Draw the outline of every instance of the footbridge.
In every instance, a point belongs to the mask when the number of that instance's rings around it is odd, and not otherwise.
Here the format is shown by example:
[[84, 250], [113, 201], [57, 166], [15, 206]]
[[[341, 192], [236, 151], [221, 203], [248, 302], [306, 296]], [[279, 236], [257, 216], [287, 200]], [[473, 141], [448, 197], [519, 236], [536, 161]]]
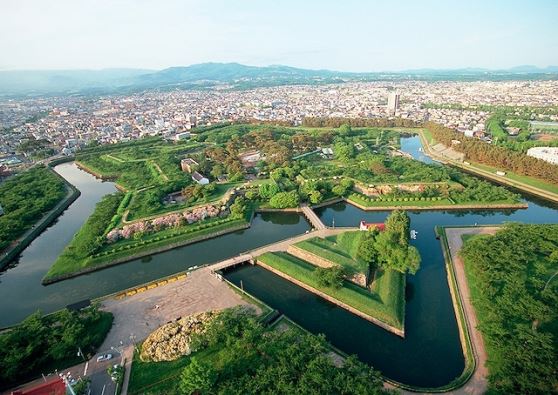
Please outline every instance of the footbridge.
[[209, 268], [214, 272], [238, 265], [247, 262], [254, 264], [257, 257], [267, 252], [272, 252], [287, 251], [288, 247], [301, 241], [316, 237], [324, 238], [330, 236], [336, 235], [343, 232], [360, 230], [357, 228], [324, 228], [323, 229], [311, 231], [304, 234], [293, 237], [260, 247], [256, 249], [243, 253], [238, 256], [231, 258], [209, 265]]
[[315, 229], [320, 230], [326, 229], [327, 228], [323, 222], [321, 220], [316, 214], [312, 208], [310, 208], [306, 203], [301, 205], [301, 211], [303, 214], [305, 216]]

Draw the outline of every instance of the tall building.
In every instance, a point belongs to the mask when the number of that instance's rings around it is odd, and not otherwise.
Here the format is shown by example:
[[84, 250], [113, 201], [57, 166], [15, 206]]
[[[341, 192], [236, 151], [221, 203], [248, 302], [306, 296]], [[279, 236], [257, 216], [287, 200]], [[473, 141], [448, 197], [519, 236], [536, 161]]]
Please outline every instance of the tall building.
[[390, 92], [388, 96], [387, 111], [390, 115], [395, 115], [396, 112], [399, 108], [400, 94], [395, 92]]

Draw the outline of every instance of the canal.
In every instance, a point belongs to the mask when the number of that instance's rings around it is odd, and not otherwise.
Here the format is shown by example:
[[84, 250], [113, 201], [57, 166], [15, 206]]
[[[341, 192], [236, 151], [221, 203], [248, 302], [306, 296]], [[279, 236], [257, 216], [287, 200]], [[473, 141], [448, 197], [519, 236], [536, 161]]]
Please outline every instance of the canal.
[[55, 170], [81, 191], [81, 195], [58, 219], [27, 247], [16, 261], [0, 274], [0, 328], [19, 322], [30, 314], [38, 310], [47, 313], [63, 308], [67, 305], [85, 299], [98, 297], [179, 272], [194, 266], [216, 262], [254, 248], [304, 233], [310, 227], [304, 218], [296, 214], [263, 213], [255, 216], [251, 228], [126, 263], [46, 286], [41, 285], [41, 280], [61, 252], [94, 209], [95, 205], [104, 195], [116, 191], [114, 184], [109, 182], [101, 182], [89, 174], [79, 169], [72, 163], [58, 165]]
[[[558, 211], [555, 206], [544, 201], [526, 197], [529, 208], [525, 210], [497, 210], [429, 211], [409, 212], [411, 228], [418, 231], [418, 238], [411, 243], [420, 251], [422, 262], [421, 269], [414, 275], [407, 276], [405, 329], [407, 335], [402, 339], [350, 313], [259, 267], [246, 266], [229, 272], [225, 276], [237, 285], [242, 281], [245, 290], [280, 311], [311, 332], [324, 334], [333, 345], [347, 353], [356, 355], [382, 372], [386, 377], [406, 384], [423, 387], [437, 387], [447, 384], [460, 375], [464, 367], [464, 359], [460, 343], [459, 334], [449, 291], [443, 256], [439, 241], [435, 238], [434, 227], [438, 225], [449, 225], [498, 224], [511, 221], [530, 223], [558, 223]], [[338, 203], [331, 206], [314, 210], [327, 226], [357, 226], [360, 221], [383, 222], [390, 212], [367, 212], [345, 203]], [[416, 159], [431, 163], [431, 158], [423, 157], [419, 137], [401, 139], [402, 150], [408, 152]]]

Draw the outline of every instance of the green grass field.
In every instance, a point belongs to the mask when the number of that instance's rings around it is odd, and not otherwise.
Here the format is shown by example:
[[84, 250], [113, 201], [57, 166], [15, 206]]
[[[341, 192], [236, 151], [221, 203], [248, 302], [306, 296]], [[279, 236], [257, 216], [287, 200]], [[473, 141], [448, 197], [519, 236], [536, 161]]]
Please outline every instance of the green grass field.
[[62, 276], [66, 276], [78, 273], [83, 270], [109, 265], [113, 261], [138, 254], [148, 253], [170, 245], [181, 244], [186, 243], [191, 240], [201, 238], [215, 233], [227, 231], [229, 229], [244, 227], [247, 223], [245, 219], [227, 220], [214, 219], [201, 224], [195, 224], [189, 225], [176, 229], [168, 229], [155, 233], [147, 235], [138, 240], [134, 239], [128, 240], [121, 240], [113, 244], [109, 244], [102, 247], [98, 253], [81, 260], [59, 257], [47, 273], [43, 280], [48, 280]]
[[337, 289], [322, 286], [318, 282], [315, 273], [316, 267], [287, 253], [276, 252], [278, 253], [266, 253], [257, 258], [262, 262], [277, 270], [290, 276], [360, 311], [392, 326], [399, 329], [403, 329], [404, 313], [404, 303], [405, 275], [395, 272], [388, 276], [383, 276], [379, 279], [382, 283], [381, 288], [388, 289], [390, 292], [383, 292], [386, 298], [382, 299], [380, 294], [369, 291], [345, 280], [343, 287]]
[[164, 205], [160, 204], [154, 204], [151, 189], [133, 192], [133, 196], [129, 206], [129, 212], [127, 217], [127, 221], [131, 221], [163, 214], [181, 210], [184, 210], [197, 205], [212, 203], [221, 200], [228, 191], [243, 184], [242, 182], [229, 182], [227, 183], [223, 183], [215, 184], [215, 190], [205, 199], [198, 199], [192, 202], [184, 202], [173, 204]]
[[[506, 174], [502, 179], [507, 179], [515, 181], [553, 193], [558, 194], [558, 186], [548, 183], [538, 179], [526, 176], [519, 175], [515, 173], [505, 170]], [[497, 168], [486, 165], [476, 163], [472, 163], [469, 167], [476, 168], [482, 170], [487, 171], [493, 174], [502, 169]]]
[[[325, 239], [317, 237], [300, 242], [295, 244], [295, 246], [308, 252], [318, 256], [331, 262], [342, 266], [347, 270], [349, 274], [360, 273], [367, 274], [368, 270], [368, 264], [357, 257], [358, 245], [363, 232], [346, 232], [344, 238], [335, 236]], [[338, 240], [344, 240], [344, 243], [338, 242]]]

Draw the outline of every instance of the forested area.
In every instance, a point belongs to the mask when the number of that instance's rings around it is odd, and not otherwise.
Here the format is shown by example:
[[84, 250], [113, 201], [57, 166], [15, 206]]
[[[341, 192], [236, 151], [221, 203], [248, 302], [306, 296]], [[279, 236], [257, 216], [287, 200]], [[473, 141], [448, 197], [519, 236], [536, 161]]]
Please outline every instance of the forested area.
[[352, 127], [406, 127], [410, 128], [415, 127], [419, 127], [422, 125], [414, 120], [399, 118], [390, 119], [384, 118], [353, 118], [331, 117], [305, 117], [303, 121], [303, 126], [308, 127], [332, 127], [336, 128], [346, 124]]
[[490, 387], [491, 392], [501, 394], [545, 394], [556, 393], [558, 386], [558, 274], [558, 225], [537, 225], [509, 224], [492, 236], [483, 235], [476, 236], [466, 241], [461, 253], [465, 261], [465, 267], [474, 305], [479, 319], [479, 328], [483, 335], [487, 349]]
[[62, 179], [56, 175], [49, 169], [43, 166], [38, 166], [15, 176], [0, 184], [0, 204], [5, 212], [0, 217], [0, 250], [4, 249], [31, 227], [62, 200], [66, 194], [66, 188]]
[[[10, 329], [0, 333], [0, 389], [12, 386], [21, 381], [35, 378], [43, 373], [47, 374], [57, 369], [62, 369], [81, 362], [83, 358], [88, 359], [102, 343], [112, 325], [113, 317], [111, 313], [103, 312], [93, 306], [79, 312], [73, 312], [65, 310], [45, 316], [38, 312], [28, 317], [21, 323]], [[79, 347], [83, 353], [83, 357], [77, 355]]]
[[[467, 160], [501, 168], [503, 170], [512, 171], [520, 175], [531, 176], [554, 184], [558, 184], [558, 167], [552, 164], [539, 159], [534, 158], [520, 152], [516, 152], [499, 146], [488, 144], [477, 139], [465, 137], [464, 135], [446, 127], [433, 123], [427, 123], [426, 126], [436, 141], [464, 153]], [[461, 143], [452, 146], [452, 140], [460, 141]]]
[[[183, 357], [187, 365], [181, 370], [164, 371], [164, 363], [150, 363], [134, 362], [131, 379], [130, 394], [157, 394], [161, 393], [204, 394], [220, 393], [227, 394], [381, 394], [385, 392], [380, 374], [354, 357], [347, 358], [338, 366], [323, 336], [315, 336], [296, 328], [287, 327], [276, 330], [269, 330], [260, 323], [255, 316], [244, 310], [235, 309], [225, 311], [212, 320], [203, 334], [198, 336], [195, 340], [197, 352], [190, 357]], [[163, 381], [160, 376], [166, 376]]]

